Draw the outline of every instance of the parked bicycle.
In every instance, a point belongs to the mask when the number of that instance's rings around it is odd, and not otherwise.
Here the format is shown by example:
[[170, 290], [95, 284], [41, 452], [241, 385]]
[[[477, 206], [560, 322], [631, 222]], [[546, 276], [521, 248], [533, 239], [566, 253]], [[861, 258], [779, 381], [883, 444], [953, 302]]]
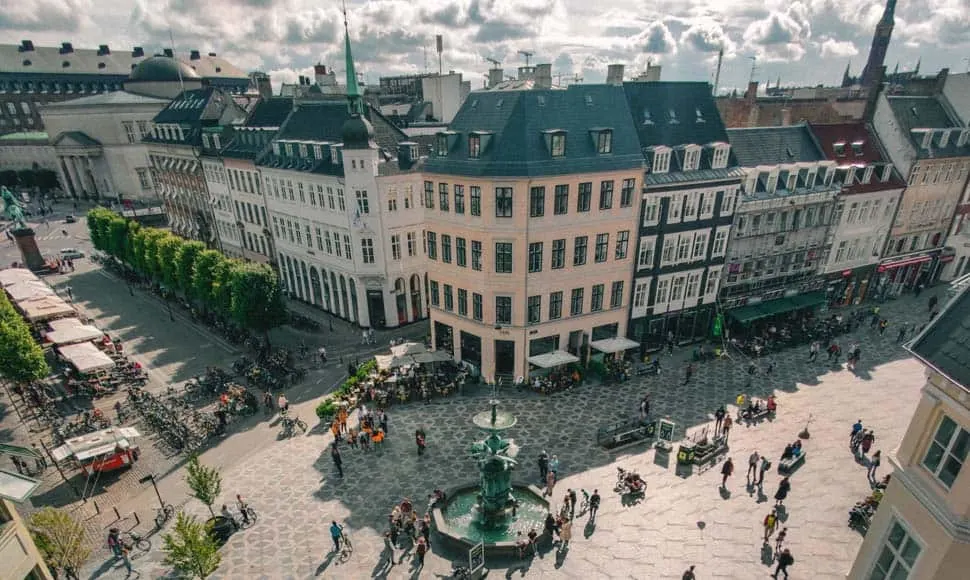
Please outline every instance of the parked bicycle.
[[152, 544], [148, 539], [133, 531], [122, 532], [121, 540], [129, 550], [133, 547], [135, 547], [143, 552], [147, 552], [151, 550]]
[[280, 436], [284, 438], [289, 438], [296, 434], [296, 430], [299, 429], [302, 433], [306, 433], [308, 428], [307, 424], [296, 415], [283, 414], [281, 418], [281, 429]]
[[175, 515], [175, 510], [173, 506], [169, 504], [163, 504], [163, 506], [155, 509], [156, 513], [155, 522], [157, 528], [161, 529], [167, 521], [168, 521]]

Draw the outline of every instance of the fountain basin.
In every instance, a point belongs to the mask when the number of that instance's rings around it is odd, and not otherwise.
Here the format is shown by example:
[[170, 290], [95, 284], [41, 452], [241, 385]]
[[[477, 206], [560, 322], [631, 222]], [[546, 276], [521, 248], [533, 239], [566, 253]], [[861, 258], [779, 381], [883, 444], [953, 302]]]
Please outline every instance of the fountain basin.
[[471, 483], [446, 490], [447, 498], [445, 505], [434, 509], [432, 514], [436, 529], [447, 547], [454, 550], [465, 551], [480, 543], [485, 543], [487, 554], [494, 556], [515, 556], [517, 532], [521, 531], [524, 537], [534, 528], [539, 534], [541, 543], [544, 539], [544, 522], [550, 506], [539, 488], [526, 484], [513, 484], [511, 492], [519, 504], [514, 517], [509, 511], [495, 516], [483, 524], [478, 510], [477, 499], [481, 489], [478, 484]]

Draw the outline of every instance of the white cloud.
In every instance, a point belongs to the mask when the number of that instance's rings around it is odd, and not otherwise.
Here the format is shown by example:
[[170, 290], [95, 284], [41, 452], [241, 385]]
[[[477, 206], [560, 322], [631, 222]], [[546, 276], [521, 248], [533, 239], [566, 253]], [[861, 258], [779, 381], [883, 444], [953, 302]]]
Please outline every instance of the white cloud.
[[854, 56], [860, 53], [852, 42], [844, 41], [839, 41], [831, 38], [827, 38], [820, 43], [820, 49], [823, 57], [842, 58]]

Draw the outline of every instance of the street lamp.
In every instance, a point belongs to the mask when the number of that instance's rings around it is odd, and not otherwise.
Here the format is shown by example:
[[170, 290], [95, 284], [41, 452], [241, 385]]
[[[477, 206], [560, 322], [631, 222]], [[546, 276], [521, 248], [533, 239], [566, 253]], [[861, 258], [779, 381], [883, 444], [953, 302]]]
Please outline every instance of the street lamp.
[[147, 482], [151, 482], [161, 507], [164, 511], [165, 504], [160, 495], [156, 482], [154, 474], [150, 474], [145, 476], [138, 480], [138, 484], [139, 483], [143, 484]]
[[166, 298], [166, 303], [170, 320], [170, 321], [174, 322], [175, 320], [174, 315], [172, 311], [171, 300], [170, 296], [169, 298]]

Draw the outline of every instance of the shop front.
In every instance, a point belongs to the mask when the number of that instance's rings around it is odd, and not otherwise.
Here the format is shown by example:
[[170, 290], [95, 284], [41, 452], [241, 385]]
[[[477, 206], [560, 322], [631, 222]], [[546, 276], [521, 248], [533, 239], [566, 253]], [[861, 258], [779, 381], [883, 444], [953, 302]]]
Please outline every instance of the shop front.
[[952, 253], [944, 254], [941, 248], [882, 261], [877, 267], [876, 288], [880, 299], [899, 296], [904, 292], [915, 288], [919, 285], [928, 286], [936, 282], [944, 264], [944, 259], [952, 260]]
[[669, 339], [673, 339], [678, 346], [697, 342], [705, 339], [710, 336], [713, 322], [714, 306], [710, 304], [690, 309], [636, 319], [631, 321], [629, 337], [641, 345], [641, 355], [663, 349]]
[[865, 300], [876, 275], [878, 264], [871, 264], [828, 274], [826, 289], [829, 307], [835, 307], [857, 305]]
[[800, 294], [784, 292], [780, 295], [772, 295], [771, 299], [747, 304], [727, 311], [728, 338], [749, 338], [773, 334], [784, 328], [786, 334], [801, 328], [804, 322], [815, 317], [819, 311], [823, 310], [828, 301], [827, 293], [823, 289]]

